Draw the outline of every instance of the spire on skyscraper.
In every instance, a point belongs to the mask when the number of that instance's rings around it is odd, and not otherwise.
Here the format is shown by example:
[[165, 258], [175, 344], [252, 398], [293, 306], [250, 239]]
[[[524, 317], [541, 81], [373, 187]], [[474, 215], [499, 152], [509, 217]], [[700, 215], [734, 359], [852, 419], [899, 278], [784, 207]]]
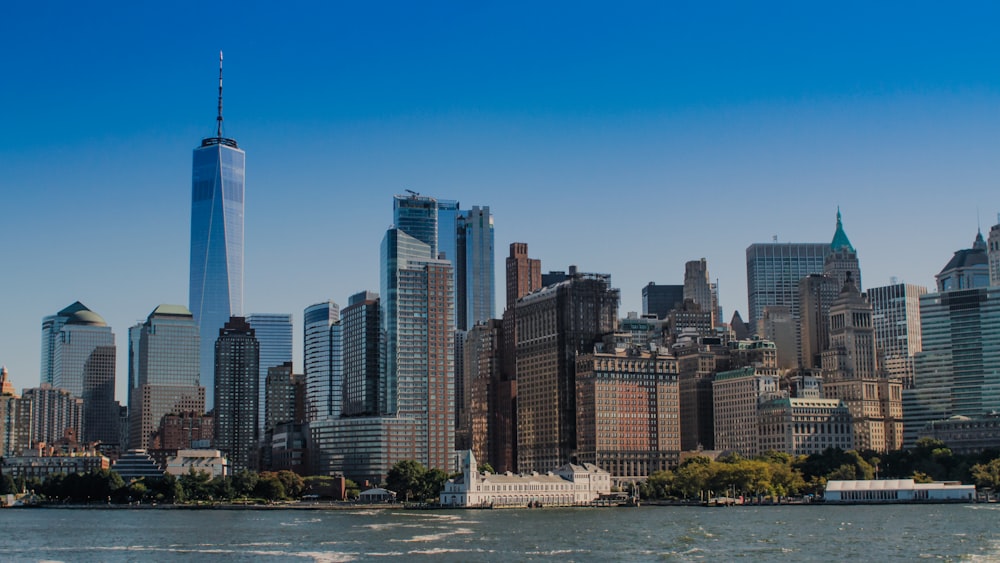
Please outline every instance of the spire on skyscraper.
[[217, 137], [222, 138], [223, 112], [223, 53], [220, 49], [219, 58], [219, 87], [218, 104], [217, 127]]
[[841, 213], [838, 205], [837, 213], [836, 230], [831, 245], [831, 249], [835, 251], [842, 248], [846, 248], [851, 252], [855, 252], [854, 248], [851, 244], [843, 228]]

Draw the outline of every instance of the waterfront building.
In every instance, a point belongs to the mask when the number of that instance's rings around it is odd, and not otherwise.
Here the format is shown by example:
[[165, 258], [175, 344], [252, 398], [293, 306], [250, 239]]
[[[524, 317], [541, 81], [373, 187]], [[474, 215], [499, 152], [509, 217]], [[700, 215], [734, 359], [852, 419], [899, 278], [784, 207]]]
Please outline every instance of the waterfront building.
[[84, 404], [82, 399], [74, 396], [66, 390], [56, 388], [48, 384], [43, 384], [36, 388], [24, 389], [22, 400], [30, 404], [26, 411], [30, 413], [30, 429], [28, 446], [33, 447], [40, 443], [52, 444], [68, 434], [75, 436], [81, 436], [84, 422]]
[[343, 416], [373, 416], [379, 413], [379, 379], [382, 360], [381, 351], [381, 335], [379, 329], [379, 319], [380, 299], [377, 292], [363, 291], [351, 296], [348, 301], [348, 305], [342, 312], [343, 350]]
[[799, 320], [799, 280], [811, 274], [823, 274], [826, 256], [831, 252], [831, 245], [826, 243], [773, 243], [754, 243], [746, 249], [749, 316], [748, 323], [755, 328], [766, 306], [788, 306], [793, 318]]
[[783, 452], [796, 456], [820, 454], [829, 448], [836, 448], [844, 451], [854, 449], [852, 418], [848, 407], [839, 399], [826, 399], [815, 397], [780, 397], [765, 402], [760, 405], [759, 424], [759, 451], [764, 452], [770, 451]]
[[619, 290], [611, 287], [610, 274], [580, 274], [572, 265], [567, 280], [522, 297], [516, 304], [517, 454], [518, 471], [549, 471], [571, 460], [577, 447], [575, 362], [577, 354], [592, 353], [595, 344], [616, 331]]
[[304, 368], [306, 383], [306, 416], [309, 421], [318, 420], [339, 415], [335, 406], [342, 396], [342, 391], [335, 388], [335, 379], [343, 374], [337, 372], [342, 358], [336, 353], [340, 350], [339, 329], [333, 329], [340, 323], [340, 308], [332, 299], [306, 307], [304, 314]]
[[[329, 476], [342, 475], [360, 484], [384, 482], [392, 465], [401, 460], [418, 459], [418, 440], [426, 441], [426, 437], [414, 417], [380, 416], [366, 417], [345, 417], [337, 419], [330, 418], [308, 423], [308, 450], [310, 454], [310, 468], [312, 474]], [[439, 468], [449, 472], [453, 470], [451, 463]]]
[[831, 305], [829, 346], [822, 356], [824, 378], [823, 391], [824, 397], [843, 400], [851, 412], [854, 431], [854, 445], [860, 450], [871, 450], [886, 452], [899, 449], [903, 446], [902, 385], [899, 380], [884, 378], [878, 369], [877, 356], [871, 306], [854, 285], [849, 274], [847, 280], [837, 300]]
[[577, 462], [584, 464], [592, 464], [606, 469], [617, 480], [642, 480], [657, 471], [662, 471], [676, 466], [681, 445], [681, 428], [677, 360], [664, 348], [653, 350], [629, 347], [578, 355], [576, 363], [577, 419]]
[[132, 449], [120, 456], [114, 463], [113, 468], [122, 478], [127, 483], [133, 480], [146, 478], [153, 479], [158, 479], [163, 477], [164, 471], [148, 452], [144, 449]]
[[885, 479], [881, 480], [829, 480], [823, 496], [826, 503], [865, 504], [880, 504], [906, 502], [973, 502], [975, 498], [975, 485], [964, 485], [959, 482], [945, 482], [917, 483], [912, 479]]
[[165, 414], [189, 412], [205, 413], [205, 389], [200, 384], [200, 340], [199, 329], [190, 310], [180, 305], [160, 305], [153, 310], [136, 334], [130, 331], [130, 358], [137, 363], [137, 374], [130, 384], [136, 386], [130, 390], [129, 421], [129, 445], [136, 449], [149, 449], [152, 445], [152, 439]]
[[702, 258], [698, 260], [686, 262], [683, 291], [683, 300], [690, 300], [697, 304], [704, 312], [710, 313], [711, 317], [710, 323], [713, 328], [723, 324], [721, 308], [719, 304], [717, 286], [711, 282], [706, 259]]
[[415, 437], [416, 459], [431, 468], [449, 468], [454, 444], [455, 419], [454, 414], [455, 391], [454, 372], [454, 313], [452, 299], [452, 265], [448, 260], [433, 259], [432, 247], [399, 228], [392, 228], [386, 232], [381, 245], [381, 294], [383, 301], [380, 326], [385, 336], [385, 369], [380, 389], [385, 389], [384, 397], [380, 397], [380, 414], [412, 419], [417, 429]]
[[461, 453], [462, 474], [447, 481], [439, 499], [440, 505], [452, 507], [570, 506], [589, 505], [603, 496], [611, 493], [611, 474], [592, 464], [566, 464], [546, 474], [533, 473], [516, 475], [508, 472], [500, 474], [480, 473], [476, 459], [471, 450]]
[[878, 363], [881, 369], [888, 377], [899, 379], [905, 390], [913, 386], [913, 358], [922, 348], [920, 317], [920, 297], [928, 292], [926, 287], [902, 283], [868, 289], [866, 294], [872, 306], [872, 316]]
[[50, 476], [60, 474], [83, 474], [93, 471], [110, 469], [110, 459], [93, 450], [79, 451], [66, 454], [54, 451], [40, 445], [33, 448], [25, 449], [20, 455], [12, 456], [4, 456], [0, 461], [0, 473], [16, 480], [37, 478], [43, 480]]
[[210, 449], [180, 449], [176, 455], [167, 457], [165, 473], [178, 477], [192, 473], [203, 473], [214, 479], [224, 477], [230, 474], [228, 462], [221, 451]]
[[781, 397], [777, 369], [758, 366], [750, 366], [717, 373], [713, 380], [714, 430], [715, 433], [714, 449], [718, 450], [733, 451], [744, 457], [751, 458], [761, 453], [760, 444], [759, 411], [762, 404], [770, 400]]
[[258, 400], [260, 432], [264, 432], [265, 410], [266, 402], [265, 398], [266, 380], [270, 368], [284, 365], [292, 361], [293, 323], [291, 314], [279, 314], [251, 313], [246, 318], [247, 323], [253, 328], [260, 348], [260, 372], [258, 378], [259, 395]]
[[43, 380], [84, 400], [84, 418], [82, 440], [87, 441], [99, 441], [107, 445], [117, 445], [119, 438], [117, 408], [114, 398], [116, 357], [115, 336], [102, 317], [84, 306], [78, 301], [54, 315], [43, 319], [42, 341], [44, 366]]
[[216, 405], [214, 410], [215, 420], [215, 446], [226, 454], [233, 471], [256, 468], [253, 460], [259, 437], [258, 406], [258, 380], [260, 347], [255, 335], [255, 331], [243, 317], [232, 317], [221, 330], [215, 344], [215, 387]]
[[457, 247], [453, 262], [455, 269], [455, 285], [456, 329], [462, 331], [468, 331], [477, 324], [485, 322], [496, 317], [495, 298], [495, 277], [494, 228], [493, 217], [488, 206], [473, 206], [471, 210], [459, 212], [457, 220]]
[[222, 95], [222, 57], [220, 53], [218, 111], [215, 136], [204, 138], [193, 152], [189, 295], [189, 309], [200, 330], [200, 386], [207, 391], [206, 404], [213, 406], [214, 343], [222, 327], [234, 316], [243, 316], [244, 288], [244, 202], [245, 154], [234, 139], [223, 136]]

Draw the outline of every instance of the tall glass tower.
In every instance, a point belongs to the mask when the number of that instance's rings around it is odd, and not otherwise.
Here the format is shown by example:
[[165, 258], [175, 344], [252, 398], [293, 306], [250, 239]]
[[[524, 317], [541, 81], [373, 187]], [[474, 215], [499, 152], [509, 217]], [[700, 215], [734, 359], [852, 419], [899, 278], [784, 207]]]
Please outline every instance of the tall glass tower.
[[200, 328], [201, 342], [200, 370], [201, 384], [207, 391], [206, 403], [209, 408], [213, 405], [214, 343], [221, 329], [231, 316], [243, 316], [244, 188], [245, 154], [233, 139], [223, 137], [222, 96], [222, 55], [220, 51], [219, 93], [216, 137], [204, 138], [193, 154], [189, 308]]
[[254, 330], [259, 346], [258, 407], [258, 419], [259, 429], [262, 435], [264, 430], [266, 399], [265, 395], [268, 370], [292, 362], [293, 338], [293, 323], [292, 314], [281, 314], [251, 313], [245, 319]]

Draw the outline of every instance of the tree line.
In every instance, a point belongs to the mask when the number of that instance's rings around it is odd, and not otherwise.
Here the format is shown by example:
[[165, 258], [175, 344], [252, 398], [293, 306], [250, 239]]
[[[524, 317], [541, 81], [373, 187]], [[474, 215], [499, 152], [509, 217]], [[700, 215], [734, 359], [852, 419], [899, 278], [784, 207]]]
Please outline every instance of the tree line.
[[862, 452], [830, 448], [819, 454], [795, 456], [785, 453], [769, 452], [750, 460], [733, 454], [714, 460], [704, 456], [690, 457], [673, 470], [655, 472], [639, 485], [639, 495], [651, 499], [694, 500], [711, 496], [778, 497], [822, 494], [828, 480], [902, 479], [912, 478], [918, 482], [943, 481], [958, 481], [975, 484], [979, 487], [1000, 490], [1000, 451], [989, 450], [979, 454], [965, 455], [955, 454], [940, 440], [925, 438], [918, 441], [914, 448], [881, 454], [871, 451]]

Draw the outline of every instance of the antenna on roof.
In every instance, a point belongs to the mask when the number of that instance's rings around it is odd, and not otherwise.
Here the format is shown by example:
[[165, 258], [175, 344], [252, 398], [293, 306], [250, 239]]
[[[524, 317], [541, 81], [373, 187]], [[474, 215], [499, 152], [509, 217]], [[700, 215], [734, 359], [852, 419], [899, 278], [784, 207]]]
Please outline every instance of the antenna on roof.
[[217, 137], [222, 138], [223, 112], [223, 53], [220, 49], [219, 58], [219, 89], [218, 104], [217, 127]]

